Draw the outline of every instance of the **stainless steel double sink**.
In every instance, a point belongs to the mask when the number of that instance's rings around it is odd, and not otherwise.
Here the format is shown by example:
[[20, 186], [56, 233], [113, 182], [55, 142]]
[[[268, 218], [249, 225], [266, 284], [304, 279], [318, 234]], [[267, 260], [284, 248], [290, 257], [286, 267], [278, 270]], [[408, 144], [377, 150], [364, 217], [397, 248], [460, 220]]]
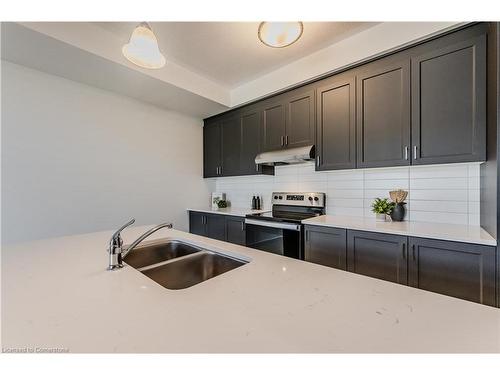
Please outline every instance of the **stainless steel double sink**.
[[168, 289], [184, 289], [212, 278], [248, 263], [248, 261], [231, 257], [227, 255], [218, 253], [178, 240], [162, 240], [158, 241], [152, 241], [143, 245], [139, 246], [129, 253], [124, 260], [128, 265], [136, 269], [157, 283]]

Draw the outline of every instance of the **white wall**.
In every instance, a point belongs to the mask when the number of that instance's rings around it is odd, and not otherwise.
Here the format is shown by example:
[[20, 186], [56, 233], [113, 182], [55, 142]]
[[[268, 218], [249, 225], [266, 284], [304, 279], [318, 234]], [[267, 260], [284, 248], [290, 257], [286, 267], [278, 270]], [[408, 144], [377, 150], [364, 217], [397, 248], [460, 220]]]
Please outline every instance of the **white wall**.
[[371, 203], [375, 197], [389, 197], [389, 191], [400, 188], [409, 191], [407, 220], [459, 224], [479, 225], [479, 182], [479, 163], [450, 164], [444, 165], [401, 167], [347, 170], [322, 172], [315, 172], [313, 163], [276, 167], [275, 176], [253, 176], [222, 178], [215, 179], [217, 191], [226, 193], [227, 198], [234, 207], [250, 207], [252, 195], [257, 194], [263, 196], [264, 208], [269, 209], [272, 191], [296, 191], [325, 192], [327, 197], [327, 214], [334, 215], [363, 216], [369, 217], [374, 215], [371, 211]]
[[138, 224], [151, 224], [171, 220], [178, 229], [188, 229], [185, 208], [189, 205], [206, 204], [211, 182], [202, 180], [202, 119], [187, 117], [105, 91], [2, 61], [2, 242], [8, 243], [117, 228], [131, 217], [135, 217]]

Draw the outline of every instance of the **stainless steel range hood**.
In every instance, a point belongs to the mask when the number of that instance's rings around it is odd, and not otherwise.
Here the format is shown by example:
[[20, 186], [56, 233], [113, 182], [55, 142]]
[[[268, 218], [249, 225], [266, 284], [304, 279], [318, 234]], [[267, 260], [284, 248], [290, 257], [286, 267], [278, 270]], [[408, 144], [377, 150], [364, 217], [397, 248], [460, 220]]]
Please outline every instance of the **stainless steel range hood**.
[[266, 152], [257, 155], [255, 159], [255, 164], [266, 165], [275, 165], [294, 164], [303, 163], [309, 161], [314, 160], [315, 156], [315, 151], [314, 144], [310, 146], [291, 148], [276, 151]]

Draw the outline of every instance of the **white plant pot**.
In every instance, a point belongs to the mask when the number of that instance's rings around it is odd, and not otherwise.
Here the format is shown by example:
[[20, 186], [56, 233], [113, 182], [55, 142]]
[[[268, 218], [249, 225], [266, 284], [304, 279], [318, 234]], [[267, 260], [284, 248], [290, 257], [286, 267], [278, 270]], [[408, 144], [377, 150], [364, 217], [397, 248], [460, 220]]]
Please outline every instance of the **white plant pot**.
[[376, 221], [383, 222], [387, 221], [387, 215], [385, 214], [378, 214], [377, 212], [376, 217]]

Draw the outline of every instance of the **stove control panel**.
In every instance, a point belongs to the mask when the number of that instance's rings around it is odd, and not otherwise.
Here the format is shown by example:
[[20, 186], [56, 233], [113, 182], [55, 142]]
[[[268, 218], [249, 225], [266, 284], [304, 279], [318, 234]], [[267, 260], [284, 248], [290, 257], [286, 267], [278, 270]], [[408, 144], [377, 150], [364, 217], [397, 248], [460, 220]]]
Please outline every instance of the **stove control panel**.
[[325, 207], [325, 193], [307, 193], [285, 192], [273, 192], [272, 195], [272, 204], [289, 205], [297, 206], [314, 207]]

